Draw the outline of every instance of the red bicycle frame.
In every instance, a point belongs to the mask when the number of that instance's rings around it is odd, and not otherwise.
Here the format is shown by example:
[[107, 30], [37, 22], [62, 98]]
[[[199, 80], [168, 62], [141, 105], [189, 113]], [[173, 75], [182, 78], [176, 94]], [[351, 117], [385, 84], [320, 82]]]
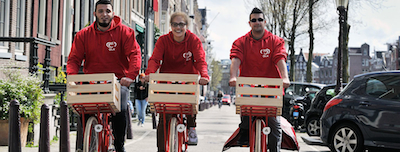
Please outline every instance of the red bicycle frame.
[[[263, 120], [262, 123], [261, 128], [268, 127], [268, 117], [276, 117], [277, 112], [277, 108], [272, 106], [262, 106], [246, 105], [242, 105], [241, 107], [240, 105], [241, 111], [241, 116], [249, 116], [249, 138], [250, 144], [249, 142], [250, 148], [250, 152], [254, 152], [255, 142], [255, 128], [255, 122], [253, 125], [252, 121], [252, 117], [256, 117], [256, 119], [260, 119]], [[261, 142], [262, 152], [267, 152], [266, 136], [268, 136], [262, 133], [261, 136]]]
[[72, 104], [72, 106], [81, 116], [83, 131], [83, 136], [85, 133], [85, 114], [92, 114], [96, 116], [97, 118], [98, 123], [102, 125], [103, 126], [103, 130], [102, 131], [98, 133], [99, 138], [99, 142], [98, 149], [103, 152], [108, 150], [109, 142], [109, 135], [114, 141], [114, 137], [111, 133], [111, 129], [109, 125], [109, 122], [108, 117], [109, 117], [111, 113], [115, 115], [115, 112], [109, 103], [102, 102], [100, 103], [80, 103]]
[[[154, 105], [155, 109], [157, 113], [163, 114], [163, 118], [164, 140], [165, 147], [166, 151], [169, 151], [169, 148], [167, 142], [169, 142], [168, 139], [170, 133], [169, 130], [167, 135], [166, 126], [166, 115], [164, 114], [171, 114], [178, 119], [178, 124], [184, 124], [183, 119], [184, 119], [183, 114], [188, 115], [192, 115], [193, 113], [193, 108], [192, 104], [188, 103], [179, 103], [159, 102], [155, 102]], [[182, 144], [185, 144], [185, 151], [188, 147], [187, 143], [188, 139], [186, 131], [184, 131], [178, 133], [178, 152], [182, 151]], [[170, 120], [168, 124], [172, 123], [171, 122]]]

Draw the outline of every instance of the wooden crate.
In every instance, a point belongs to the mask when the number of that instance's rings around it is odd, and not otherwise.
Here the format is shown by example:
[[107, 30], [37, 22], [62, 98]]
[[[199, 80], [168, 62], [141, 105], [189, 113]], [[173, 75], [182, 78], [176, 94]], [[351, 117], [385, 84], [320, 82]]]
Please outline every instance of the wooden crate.
[[[78, 103], [83, 103], [88, 106], [92, 106], [97, 104], [94, 103], [105, 103], [109, 104], [112, 108], [114, 112], [121, 112], [120, 91], [121, 86], [117, 79], [113, 73], [105, 73], [103, 74], [88, 74], [68, 75], [67, 80], [67, 104], [70, 105]], [[101, 83], [97, 85], [97, 81], [104, 82], [109, 82], [107, 83]], [[91, 82], [96, 82], [95, 84], [87, 84]], [[102, 112], [110, 112], [109, 110], [101, 111]], [[70, 83], [72, 82], [77, 84]], [[82, 82], [82, 85], [79, 83]], [[76, 112], [78, 111], [73, 111]]]
[[195, 74], [174, 74], [158, 73], [150, 74], [148, 100], [150, 104], [155, 102], [178, 103], [189, 103], [193, 105], [193, 112], [196, 113], [198, 112], [199, 94], [200, 89], [198, 83], [199, 79], [199, 75]]
[[[278, 107], [277, 115], [281, 115], [281, 109], [283, 105], [283, 83], [282, 79], [278, 78], [269, 78], [247, 77], [238, 77], [236, 84], [236, 96], [235, 105], [239, 106], [242, 105], [268, 106]], [[240, 115], [240, 108], [237, 108], [236, 113]]]

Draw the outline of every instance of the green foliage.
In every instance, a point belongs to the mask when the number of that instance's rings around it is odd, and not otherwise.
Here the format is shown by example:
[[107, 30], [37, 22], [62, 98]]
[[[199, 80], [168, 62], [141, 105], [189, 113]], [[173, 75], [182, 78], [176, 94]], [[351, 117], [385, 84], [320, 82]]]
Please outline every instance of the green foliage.
[[161, 35], [162, 35], [160, 30], [155, 24], [154, 27], [154, 46], [155, 44]]
[[[59, 83], [66, 84], [67, 81], [65, 73], [63, 72], [61, 67], [60, 66], [57, 70], [58, 74], [56, 78], [56, 83]], [[59, 105], [59, 104], [61, 101], [61, 93], [57, 93], [55, 97], [54, 98], [54, 103], [58, 105]], [[63, 95], [63, 99], [65, 102], [67, 98], [65, 94]]]
[[222, 78], [222, 75], [221, 70], [219, 64], [219, 62], [215, 60], [213, 60], [211, 64], [212, 72], [213, 70], [212, 77], [210, 85], [211, 83], [211, 90], [215, 90], [216, 92], [217, 88], [217, 87], [220, 82]]
[[44, 99], [43, 92], [42, 87], [41, 89], [42, 82], [37, 76], [31, 75], [26, 76], [21, 73], [23, 69], [16, 68], [12, 64], [1, 68], [1, 72], [5, 75], [5, 79], [0, 80], [0, 119], [4, 120], [9, 118], [9, 102], [15, 99], [19, 101], [20, 105], [20, 114], [21, 116], [33, 121], [34, 123], [38, 123], [40, 115], [40, 109]]

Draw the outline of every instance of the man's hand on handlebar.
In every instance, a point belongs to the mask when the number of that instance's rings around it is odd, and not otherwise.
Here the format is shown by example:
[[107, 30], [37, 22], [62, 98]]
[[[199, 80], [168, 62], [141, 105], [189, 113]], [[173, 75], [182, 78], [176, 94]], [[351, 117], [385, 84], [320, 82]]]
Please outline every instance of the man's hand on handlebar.
[[201, 77], [199, 81], [199, 84], [202, 85], [207, 85], [209, 81], [207, 78]]
[[229, 82], [229, 86], [233, 87], [237, 86], [236, 85], [237, 78], [235, 77], [231, 77], [233, 78], [230, 78]]
[[149, 75], [145, 75], [145, 82], [149, 82]]
[[132, 82], [133, 84], [134, 80], [132, 80], [132, 79], [127, 77], [123, 77], [122, 79], [121, 77], [120, 84], [123, 86], [129, 87]]
[[283, 86], [284, 88], [288, 88], [290, 85], [290, 80], [287, 78], [283, 78]]

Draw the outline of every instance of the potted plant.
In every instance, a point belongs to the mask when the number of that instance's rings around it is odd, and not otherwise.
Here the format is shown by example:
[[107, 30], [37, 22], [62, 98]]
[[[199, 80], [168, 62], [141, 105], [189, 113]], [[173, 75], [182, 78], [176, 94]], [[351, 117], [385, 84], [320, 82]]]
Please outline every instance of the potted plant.
[[[5, 66], [0, 69], [4, 76], [0, 80], [0, 133], [4, 137], [8, 137], [8, 129], [9, 107], [10, 102], [15, 99], [19, 101], [20, 105], [21, 126], [21, 146], [25, 146], [27, 137], [28, 127], [29, 122], [38, 123], [40, 116], [40, 109], [44, 99], [43, 92], [41, 86], [42, 82], [37, 76], [26, 74], [27, 75], [22, 74], [27, 70], [19, 68], [14, 68], [17, 66]], [[8, 138], [0, 138], [0, 145], [8, 145]], [[5, 132], [1, 132], [2, 131], [7, 131]]]

